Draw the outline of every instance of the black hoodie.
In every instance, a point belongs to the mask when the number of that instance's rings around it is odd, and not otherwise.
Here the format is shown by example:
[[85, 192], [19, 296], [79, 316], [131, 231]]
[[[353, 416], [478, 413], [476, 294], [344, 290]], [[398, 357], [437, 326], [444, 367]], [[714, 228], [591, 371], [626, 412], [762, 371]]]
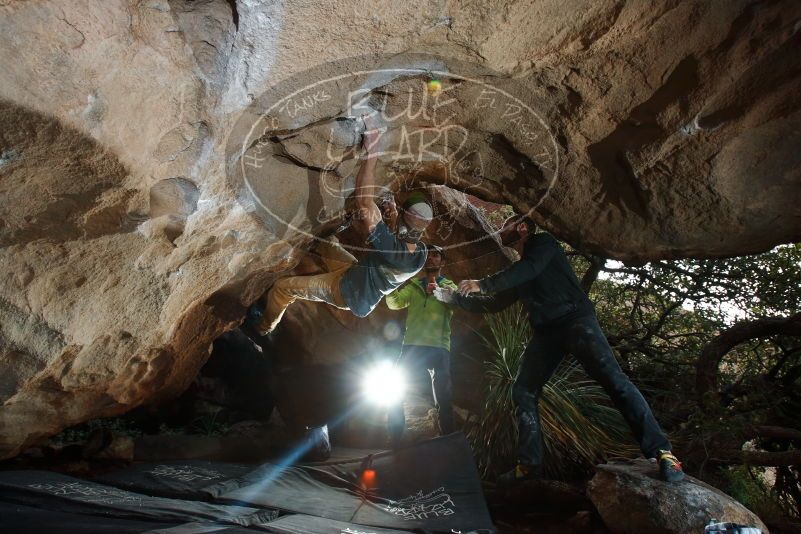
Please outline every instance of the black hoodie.
[[530, 323], [535, 330], [564, 323], [573, 318], [595, 313], [593, 305], [584, 292], [559, 242], [548, 233], [539, 233], [530, 237], [525, 245], [521, 259], [504, 270], [480, 280], [479, 284], [482, 292], [494, 294], [490, 297], [457, 297], [455, 304], [470, 311], [487, 312], [497, 311], [520, 299], [529, 314]]

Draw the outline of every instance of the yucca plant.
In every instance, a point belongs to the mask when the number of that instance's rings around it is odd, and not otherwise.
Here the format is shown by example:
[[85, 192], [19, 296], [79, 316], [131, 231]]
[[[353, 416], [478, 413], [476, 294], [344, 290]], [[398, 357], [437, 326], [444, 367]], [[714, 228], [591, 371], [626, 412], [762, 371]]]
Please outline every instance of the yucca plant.
[[[634, 449], [628, 427], [619, 412], [613, 408], [599, 384], [589, 379], [577, 363], [566, 359], [545, 386], [540, 403], [540, 412], [546, 452], [546, 471], [550, 476], [563, 477], [587, 468], [609, 456], [630, 454]], [[512, 386], [521, 363], [524, 350], [532, 335], [531, 328], [519, 303], [499, 313], [485, 316], [491, 334], [487, 337], [479, 334], [493, 356], [485, 365], [487, 388], [484, 410], [480, 420], [467, 430], [482, 476], [491, 477], [508, 468], [515, 459], [518, 432], [512, 397]]]

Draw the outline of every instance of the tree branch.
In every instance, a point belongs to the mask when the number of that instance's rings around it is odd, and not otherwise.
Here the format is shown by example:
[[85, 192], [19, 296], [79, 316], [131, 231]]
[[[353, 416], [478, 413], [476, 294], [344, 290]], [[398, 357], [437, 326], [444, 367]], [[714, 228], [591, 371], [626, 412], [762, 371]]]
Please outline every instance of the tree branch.
[[770, 426], [765, 425], [761, 426], [755, 426], [746, 430], [745, 434], [749, 439], [760, 438], [768, 438], [779, 439], [796, 440], [801, 441], [801, 430], [790, 428], [775, 426]]
[[591, 289], [598, 276], [605, 264], [605, 258], [592, 255], [583, 255], [589, 262], [589, 266], [587, 270], [584, 274], [581, 280], [581, 286], [585, 294], [589, 295]]
[[783, 353], [779, 360], [772, 368], [768, 373], [768, 378], [775, 379], [782, 367], [786, 364], [790, 357], [796, 354], [801, 353], [801, 347], [796, 348], [791, 350], [787, 350], [779, 345], [782, 349]]
[[696, 393], [699, 404], [704, 407], [708, 394], [717, 392], [718, 368], [722, 359], [736, 346], [748, 340], [781, 334], [788, 335], [801, 336], [801, 312], [789, 317], [774, 317], [738, 322], [715, 337], [703, 350], [696, 365]]
[[801, 465], [801, 449], [776, 452], [754, 451], [734, 450], [727, 451], [722, 449], [714, 454], [712, 459], [719, 462], [745, 464], [759, 466], [790, 466]]

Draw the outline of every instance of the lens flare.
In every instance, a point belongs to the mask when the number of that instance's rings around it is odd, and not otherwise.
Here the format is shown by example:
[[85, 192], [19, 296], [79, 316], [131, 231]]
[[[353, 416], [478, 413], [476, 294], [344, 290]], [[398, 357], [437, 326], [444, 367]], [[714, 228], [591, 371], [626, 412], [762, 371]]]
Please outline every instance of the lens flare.
[[401, 370], [391, 362], [387, 361], [383, 361], [370, 368], [364, 375], [362, 383], [362, 389], [364, 397], [370, 402], [382, 406], [390, 406], [398, 403], [402, 401], [405, 390], [405, 378]]

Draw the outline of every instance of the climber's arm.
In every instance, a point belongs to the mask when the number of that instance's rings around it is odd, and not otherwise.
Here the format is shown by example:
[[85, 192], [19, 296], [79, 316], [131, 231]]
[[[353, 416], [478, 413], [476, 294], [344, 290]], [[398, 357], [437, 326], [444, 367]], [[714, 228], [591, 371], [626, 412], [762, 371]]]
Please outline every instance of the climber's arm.
[[366, 130], [363, 137], [363, 146], [366, 151], [366, 156], [362, 163], [356, 176], [355, 189], [355, 195], [358, 211], [357, 218], [366, 234], [371, 234], [378, 223], [382, 220], [381, 213], [375, 201], [376, 197], [375, 172], [377, 161], [376, 147], [380, 134], [378, 129], [372, 128], [372, 124], [365, 118]]
[[519, 296], [515, 288], [511, 288], [491, 295], [478, 295], [472, 294], [468, 296], [464, 296], [458, 293], [453, 294], [453, 301], [452, 305], [467, 311], [475, 313], [496, 313], [510, 306], [519, 300]]

